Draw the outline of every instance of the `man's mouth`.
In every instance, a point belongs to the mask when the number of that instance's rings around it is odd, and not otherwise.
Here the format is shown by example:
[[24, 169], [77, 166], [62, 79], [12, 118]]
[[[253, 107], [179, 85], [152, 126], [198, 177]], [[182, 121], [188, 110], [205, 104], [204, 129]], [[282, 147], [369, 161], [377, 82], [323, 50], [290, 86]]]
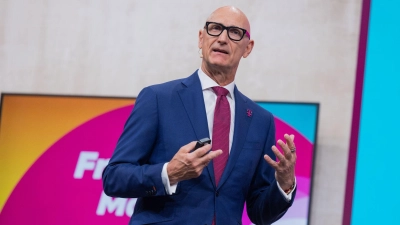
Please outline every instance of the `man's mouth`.
[[217, 52], [225, 54], [228, 54], [228, 52], [222, 49], [215, 48], [214, 50], [213, 48], [213, 52]]

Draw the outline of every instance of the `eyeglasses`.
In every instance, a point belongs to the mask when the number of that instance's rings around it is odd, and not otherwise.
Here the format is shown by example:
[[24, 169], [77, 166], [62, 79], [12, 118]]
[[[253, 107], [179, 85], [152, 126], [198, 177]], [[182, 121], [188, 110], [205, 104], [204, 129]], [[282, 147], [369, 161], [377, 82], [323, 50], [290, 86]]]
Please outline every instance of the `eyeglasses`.
[[234, 41], [240, 41], [244, 36], [245, 34], [250, 40], [250, 35], [245, 29], [233, 26], [229, 26], [227, 27], [222, 24], [214, 22], [206, 22], [205, 27], [205, 28], [207, 32], [210, 36], [218, 36], [226, 29], [229, 38]]

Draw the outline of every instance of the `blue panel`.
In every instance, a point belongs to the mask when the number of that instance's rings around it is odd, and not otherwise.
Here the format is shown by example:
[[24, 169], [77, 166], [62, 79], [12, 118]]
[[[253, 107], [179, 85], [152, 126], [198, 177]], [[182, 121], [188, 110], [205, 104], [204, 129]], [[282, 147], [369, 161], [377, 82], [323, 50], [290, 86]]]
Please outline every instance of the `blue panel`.
[[396, 0], [371, 1], [371, 7], [365, 72], [358, 147], [352, 215], [351, 225], [382, 224], [388, 225], [400, 223], [399, 203], [400, 199], [399, 191], [400, 181], [400, 118], [400, 22], [400, 1]]
[[315, 134], [316, 130], [315, 127], [310, 126], [310, 124], [317, 124], [317, 104], [287, 103], [288, 104], [282, 103], [271, 103], [257, 102], [260, 106], [269, 111], [275, 116], [289, 124], [298, 131], [304, 135], [310, 142], [315, 143]]

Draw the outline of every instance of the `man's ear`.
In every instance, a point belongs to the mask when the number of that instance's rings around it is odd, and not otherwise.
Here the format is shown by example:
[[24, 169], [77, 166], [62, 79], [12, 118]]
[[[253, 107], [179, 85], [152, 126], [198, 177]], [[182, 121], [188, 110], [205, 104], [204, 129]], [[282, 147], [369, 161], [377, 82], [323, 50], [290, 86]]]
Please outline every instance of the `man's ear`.
[[198, 48], [201, 49], [202, 48], [203, 36], [203, 29], [201, 29], [200, 28], [199, 33]]
[[249, 55], [250, 55], [251, 52], [254, 46], [254, 40], [250, 40], [246, 47], [245, 51], [243, 55], [243, 58], [245, 58]]

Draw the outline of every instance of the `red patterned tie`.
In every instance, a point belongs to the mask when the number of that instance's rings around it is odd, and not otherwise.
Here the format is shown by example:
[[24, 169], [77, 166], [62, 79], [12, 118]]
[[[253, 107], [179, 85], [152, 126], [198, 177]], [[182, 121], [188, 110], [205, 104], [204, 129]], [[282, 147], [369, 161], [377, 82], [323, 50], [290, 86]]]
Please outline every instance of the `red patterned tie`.
[[[212, 149], [215, 150], [221, 149], [223, 152], [221, 155], [213, 159], [213, 163], [214, 171], [216, 186], [218, 186], [219, 181], [221, 177], [229, 157], [229, 137], [231, 117], [229, 103], [226, 97], [229, 91], [222, 87], [214, 87], [212, 88], [217, 96], [216, 104], [214, 113], [214, 117], [212, 139]], [[214, 216], [212, 223], [212, 225], [216, 225], [216, 217]]]
[[213, 129], [212, 138], [212, 149], [215, 150], [221, 149], [223, 152], [221, 155], [213, 159], [214, 172], [216, 185], [217, 187], [229, 157], [229, 139], [231, 116], [229, 103], [226, 96], [230, 92], [222, 87], [213, 87], [214, 92], [216, 93], [217, 97], [214, 115]]

